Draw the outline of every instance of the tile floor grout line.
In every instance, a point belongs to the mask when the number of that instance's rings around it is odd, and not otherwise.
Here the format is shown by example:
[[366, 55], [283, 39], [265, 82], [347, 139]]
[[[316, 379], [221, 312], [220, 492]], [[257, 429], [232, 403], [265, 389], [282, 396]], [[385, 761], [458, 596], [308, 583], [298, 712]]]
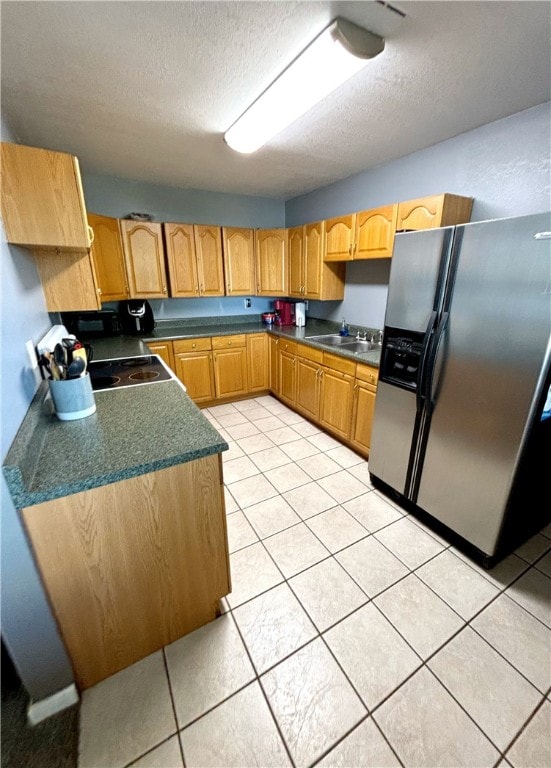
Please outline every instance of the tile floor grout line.
[[177, 737], [178, 737], [178, 742], [184, 768], [186, 765], [182, 741], [179, 735], [180, 729], [173, 690], [172, 683], [168, 666], [168, 663], [165, 650], [167, 646], [162, 647], [163, 662], [168, 685], [172, 708], [175, 721]]

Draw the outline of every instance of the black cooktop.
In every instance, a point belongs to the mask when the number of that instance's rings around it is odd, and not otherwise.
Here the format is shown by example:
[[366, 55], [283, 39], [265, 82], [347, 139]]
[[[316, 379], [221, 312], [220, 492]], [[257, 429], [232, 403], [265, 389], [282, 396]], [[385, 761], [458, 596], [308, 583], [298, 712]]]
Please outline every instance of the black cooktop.
[[88, 365], [93, 391], [108, 389], [140, 385], [170, 380], [172, 376], [157, 355], [148, 355], [144, 356], [114, 359], [102, 361], [92, 361]]

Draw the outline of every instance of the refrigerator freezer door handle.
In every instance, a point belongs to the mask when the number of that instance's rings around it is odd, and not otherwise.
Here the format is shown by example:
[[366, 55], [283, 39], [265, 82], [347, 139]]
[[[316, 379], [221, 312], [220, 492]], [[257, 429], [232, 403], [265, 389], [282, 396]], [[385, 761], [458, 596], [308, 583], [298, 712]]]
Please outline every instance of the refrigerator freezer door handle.
[[449, 312], [444, 312], [442, 315], [442, 319], [437, 332], [437, 335], [434, 346], [434, 351], [431, 357], [431, 368], [430, 373], [427, 377], [426, 386], [427, 388], [425, 394], [429, 409], [432, 411], [435, 402], [434, 397], [435, 388], [433, 378], [435, 364], [438, 354], [449, 320]]
[[430, 387], [428, 380], [430, 377], [432, 367], [428, 358], [431, 340], [433, 335], [437, 317], [437, 312], [433, 311], [430, 316], [426, 331], [421, 354], [420, 368], [418, 381], [418, 385], [416, 393], [416, 399], [417, 413], [422, 409], [425, 393]]

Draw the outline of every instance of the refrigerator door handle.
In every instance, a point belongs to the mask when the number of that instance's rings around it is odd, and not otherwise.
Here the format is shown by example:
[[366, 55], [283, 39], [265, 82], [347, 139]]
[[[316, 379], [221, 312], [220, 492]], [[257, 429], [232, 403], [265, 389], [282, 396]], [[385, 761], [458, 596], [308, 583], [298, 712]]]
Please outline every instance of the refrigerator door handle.
[[423, 402], [426, 398], [426, 392], [431, 390], [429, 381], [431, 373], [432, 366], [429, 365], [429, 350], [437, 318], [437, 312], [432, 310], [427, 327], [421, 352], [421, 357], [417, 391], [416, 392], [416, 400], [417, 412], [419, 413], [423, 406]]
[[435, 392], [434, 371], [436, 361], [439, 351], [449, 320], [449, 312], [443, 312], [441, 322], [437, 332], [437, 336], [435, 341], [433, 354], [431, 358], [431, 367], [430, 374], [427, 375], [425, 396], [428, 404], [428, 408], [432, 411], [435, 403], [434, 392]]

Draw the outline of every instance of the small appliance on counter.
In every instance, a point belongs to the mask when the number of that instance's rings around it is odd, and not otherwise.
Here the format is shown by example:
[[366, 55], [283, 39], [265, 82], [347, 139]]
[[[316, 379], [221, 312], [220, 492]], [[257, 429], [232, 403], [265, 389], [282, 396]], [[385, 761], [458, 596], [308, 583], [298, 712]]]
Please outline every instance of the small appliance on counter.
[[274, 311], [276, 315], [275, 321], [275, 325], [282, 326], [295, 325], [295, 306], [294, 302], [283, 300], [274, 300]]
[[61, 312], [61, 318], [62, 322], [66, 329], [63, 335], [74, 334], [77, 338], [102, 337], [106, 337], [117, 336], [121, 334], [121, 327], [118, 313], [112, 310], [95, 311]]
[[152, 308], [147, 300], [136, 299], [134, 300], [128, 300], [119, 302], [119, 318], [123, 334], [143, 335], [151, 333], [155, 327], [155, 323]]
[[262, 323], [266, 325], [271, 326], [273, 325], [276, 319], [276, 314], [273, 312], [264, 312], [266, 313], [262, 313]]
[[298, 327], [304, 327], [306, 323], [306, 302], [295, 302], [295, 325]]

